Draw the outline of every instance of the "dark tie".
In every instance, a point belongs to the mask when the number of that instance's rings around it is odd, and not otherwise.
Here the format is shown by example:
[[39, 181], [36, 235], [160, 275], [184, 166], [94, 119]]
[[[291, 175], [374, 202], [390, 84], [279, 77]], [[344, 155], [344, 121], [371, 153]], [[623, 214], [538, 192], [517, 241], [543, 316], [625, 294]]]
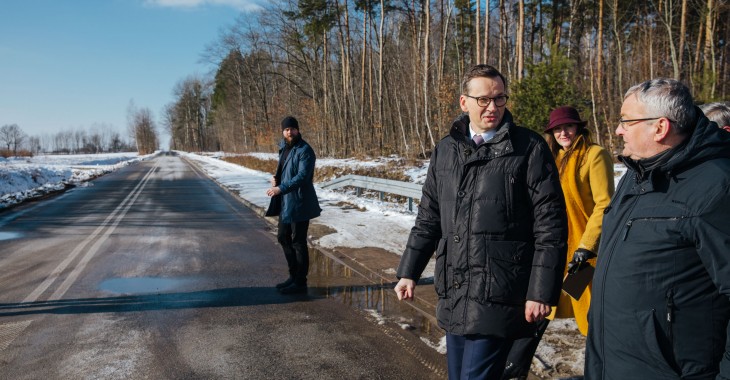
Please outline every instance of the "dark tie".
[[477, 147], [483, 143], [484, 141], [484, 140], [481, 134], [475, 134], [473, 138], [472, 139], [475, 144]]

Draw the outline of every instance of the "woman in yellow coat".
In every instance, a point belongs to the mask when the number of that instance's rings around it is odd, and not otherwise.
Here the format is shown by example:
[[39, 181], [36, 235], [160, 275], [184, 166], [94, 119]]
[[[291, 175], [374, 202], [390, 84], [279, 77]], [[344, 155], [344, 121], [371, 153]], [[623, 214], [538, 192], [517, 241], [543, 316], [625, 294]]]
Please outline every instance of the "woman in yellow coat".
[[[594, 266], [601, 233], [603, 210], [609, 203], [614, 191], [614, 174], [611, 156], [604, 148], [592, 143], [586, 121], [582, 121], [577, 110], [573, 107], [563, 106], [551, 111], [549, 122], [544, 131], [559, 170], [561, 183], [565, 198], [569, 225], [568, 242], [568, 266], [583, 265], [587, 262]], [[515, 341], [509, 355], [503, 379], [525, 378], [541, 337], [547, 326], [548, 319], [539, 324], [537, 337]], [[590, 284], [578, 300], [574, 299], [563, 292], [557, 306], [549, 318], [574, 318], [581, 333], [585, 336], [588, 330], [587, 315], [591, 297]]]

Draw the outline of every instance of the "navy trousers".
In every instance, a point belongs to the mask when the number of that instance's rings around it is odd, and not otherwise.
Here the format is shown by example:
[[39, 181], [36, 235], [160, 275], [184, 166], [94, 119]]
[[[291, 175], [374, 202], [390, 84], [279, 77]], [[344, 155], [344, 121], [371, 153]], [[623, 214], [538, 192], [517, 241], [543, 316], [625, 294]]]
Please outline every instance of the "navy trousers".
[[460, 336], [447, 333], [447, 353], [448, 375], [449, 380], [500, 380], [513, 341], [505, 339], [480, 335], [474, 335]]
[[283, 223], [279, 222], [277, 238], [283, 249], [288, 266], [290, 276], [294, 279], [296, 285], [307, 285], [307, 279], [309, 260], [307, 241], [307, 236], [309, 221], [293, 223]]

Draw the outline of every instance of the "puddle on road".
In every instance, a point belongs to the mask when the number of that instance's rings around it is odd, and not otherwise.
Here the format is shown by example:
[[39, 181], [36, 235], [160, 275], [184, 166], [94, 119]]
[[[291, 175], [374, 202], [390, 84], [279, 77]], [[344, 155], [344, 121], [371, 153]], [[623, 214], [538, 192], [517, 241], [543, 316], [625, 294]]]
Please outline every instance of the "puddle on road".
[[108, 292], [120, 294], [143, 294], [164, 292], [176, 289], [189, 282], [189, 280], [183, 279], [168, 278], [148, 277], [134, 277], [132, 278], [116, 278], [105, 280], [99, 285], [99, 289]]
[[0, 240], [8, 240], [20, 238], [22, 235], [21, 233], [15, 232], [0, 232]]
[[408, 303], [399, 301], [393, 291], [394, 283], [383, 281], [379, 284], [375, 284], [350, 268], [315, 249], [310, 249], [310, 265], [308, 279], [309, 295], [330, 298], [356, 309], [362, 310], [376, 319], [378, 323], [391, 322], [397, 324], [402, 330], [409, 330], [421, 339], [426, 339], [432, 347], [437, 345], [444, 334], [432, 318], [427, 316]]

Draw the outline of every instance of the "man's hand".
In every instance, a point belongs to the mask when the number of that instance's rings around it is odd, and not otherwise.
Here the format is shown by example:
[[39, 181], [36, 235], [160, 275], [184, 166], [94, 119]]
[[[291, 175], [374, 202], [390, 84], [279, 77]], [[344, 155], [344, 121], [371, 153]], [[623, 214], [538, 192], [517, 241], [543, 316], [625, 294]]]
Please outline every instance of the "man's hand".
[[280, 191], [279, 187], [271, 187], [273, 188], [269, 188], [266, 192], [267, 196], [272, 197], [281, 194], [281, 189]]
[[396, 293], [399, 300], [412, 300], [414, 295], [414, 291], [416, 284], [414, 280], [405, 278], [401, 278], [397, 284], [394, 289]]
[[549, 315], [551, 311], [551, 307], [547, 304], [535, 301], [531, 301], [527, 300], [525, 307], [525, 318], [527, 322], [533, 323], [542, 320]]

